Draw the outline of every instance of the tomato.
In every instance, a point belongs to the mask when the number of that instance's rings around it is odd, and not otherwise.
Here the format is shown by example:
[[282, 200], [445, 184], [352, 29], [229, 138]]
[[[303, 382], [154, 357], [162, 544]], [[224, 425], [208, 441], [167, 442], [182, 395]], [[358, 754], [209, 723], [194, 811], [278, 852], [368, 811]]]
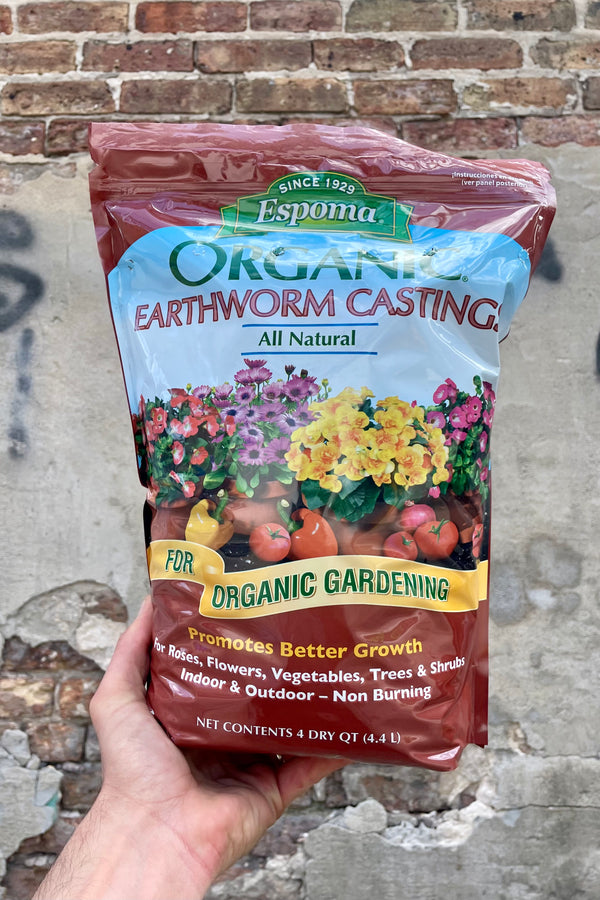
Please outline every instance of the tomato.
[[298, 560], [337, 555], [338, 551], [338, 543], [335, 535], [329, 523], [317, 512], [303, 508], [296, 511], [292, 517], [295, 523], [302, 522], [291, 534], [291, 549], [290, 558]]
[[429, 506], [425, 504], [413, 504], [411, 505], [406, 505], [399, 514], [398, 522], [402, 530], [413, 533], [420, 525], [436, 521], [436, 516], [434, 510]]
[[386, 539], [383, 545], [383, 551], [385, 556], [408, 560], [416, 560], [418, 553], [418, 548], [412, 534], [407, 531], [400, 531], [392, 534]]
[[423, 557], [430, 560], [444, 559], [452, 553], [458, 543], [458, 530], [455, 524], [447, 519], [440, 522], [426, 523], [419, 526], [414, 533], [414, 538]]
[[276, 562], [285, 558], [289, 553], [291, 542], [289, 534], [283, 525], [272, 523], [265, 523], [254, 528], [250, 534], [249, 543], [251, 551], [261, 560], [271, 562]]

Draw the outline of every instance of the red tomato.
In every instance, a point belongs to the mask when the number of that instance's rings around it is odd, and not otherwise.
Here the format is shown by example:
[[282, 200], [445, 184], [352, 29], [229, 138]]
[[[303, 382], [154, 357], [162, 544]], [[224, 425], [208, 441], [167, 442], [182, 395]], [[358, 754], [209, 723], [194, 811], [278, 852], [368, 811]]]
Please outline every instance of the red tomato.
[[250, 535], [249, 542], [251, 551], [261, 560], [271, 562], [276, 562], [285, 558], [289, 553], [291, 541], [290, 536], [284, 526], [274, 523], [265, 523], [254, 528]]
[[408, 560], [416, 560], [418, 553], [417, 545], [412, 534], [407, 531], [401, 531], [391, 534], [385, 541], [383, 545], [383, 551], [385, 556]]
[[423, 557], [430, 560], [444, 559], [452, 553], [458, 541], [458, 529], [453, 522], [446, 520], [440, 522], [426, 523], [419, 526], [414, 533], [414, 538]]
[[414, 532], [419, 526], [436, 520], [436, 515], [433, 509], [429, 506], [425, 504], [414, 504], [405, 506], [400, 513], [398, 520], [400, 526], [404, 531]]

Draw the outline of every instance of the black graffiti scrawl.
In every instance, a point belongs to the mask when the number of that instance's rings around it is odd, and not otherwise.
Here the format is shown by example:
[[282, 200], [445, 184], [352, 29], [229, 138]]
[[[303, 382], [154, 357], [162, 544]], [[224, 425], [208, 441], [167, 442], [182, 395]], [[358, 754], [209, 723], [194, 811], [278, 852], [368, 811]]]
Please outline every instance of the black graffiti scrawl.
[[[12, 210], [0, 210], [0, 332], [7, 332], [14, 329], [17, 334], [17, 344], [12, 356], [16, 381], [12, 395], [12, 405], [8, 428], [8, 453], [13, 458], [22, 458], [28, 453], [29, 441], [24, 416], [26, 403], [31, 391], [32, 377], [31, 373], [34, 332], [30, 326], [21, 330], [17, 327], [27, 314], [42, 298], [44, 291], [44, 283], [40, 276], [23, 266], [16, 264], [13, 260], [14, 254], [28, 249], [34, 242], [34, 234], [29, 222], [23, 215]], [[5, 368], [5, 376], [9, 376], [11, 365]]]
[[44, 287], [42, 279], [29, 269], [15, 264], [10, 259], [13, 252], [25, 250], [32, 245], [34, 238], [32, 228], [24, 216], [11, 210], [0, 210], [0, 332], [5, 331], [17, 324], [25, 315], [43, 296]]

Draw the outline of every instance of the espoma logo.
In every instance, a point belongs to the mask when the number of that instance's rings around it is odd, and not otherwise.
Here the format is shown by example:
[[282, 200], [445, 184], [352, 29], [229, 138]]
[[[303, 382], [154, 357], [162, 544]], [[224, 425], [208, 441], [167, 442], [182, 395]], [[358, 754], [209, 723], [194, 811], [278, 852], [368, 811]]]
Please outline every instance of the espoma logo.
[[369, 192], [358, 179], [335, 172], [311, 172], [289, 174], [274, 181], [265, 193], [240, 197], [236, 204], [222, 208], [221, 212], [223, 225], [219, 233], [219, 237], [277, 230], [283, 231], [300, 230], [368, 233], [374, 237], [385, 237], [396, 240], [410, 242], [409, 220], [412, 212], [411, 206], [397, 202], [394, 198]]

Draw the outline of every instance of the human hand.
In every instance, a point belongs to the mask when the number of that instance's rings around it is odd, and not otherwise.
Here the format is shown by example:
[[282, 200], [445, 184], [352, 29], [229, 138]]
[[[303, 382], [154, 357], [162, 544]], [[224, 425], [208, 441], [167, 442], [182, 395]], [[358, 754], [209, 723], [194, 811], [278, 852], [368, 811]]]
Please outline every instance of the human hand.
[[[242, 755], [205, 750], [183, 751], [175, 746], [147, 708], [145, 687], [152, 631], [152, 603], [147, 597], [136, 619], [120, 639], [108, 669], [89, 708], [100, 744], [104, 782], [96, 803], [76, 833], [75, 848], [68, 845], [64, 853], [77, 881], [77, 900], [125, 900], [148, 900], [152, 898], [186, 900], [201, 898], [217, 875], [250, 850], [292, 801], [320, 779], [344, 765], [343, 760], [303, 757], [281, 760], [274, 756]], [[66, 900], [63, 857], [58, 862], [54, 888], [52, 871], [35, 896], [39, 900]], [[81, 855], [91, 866], [80, 868]], [[60, 893], [52, 893], [60, 877]]]

